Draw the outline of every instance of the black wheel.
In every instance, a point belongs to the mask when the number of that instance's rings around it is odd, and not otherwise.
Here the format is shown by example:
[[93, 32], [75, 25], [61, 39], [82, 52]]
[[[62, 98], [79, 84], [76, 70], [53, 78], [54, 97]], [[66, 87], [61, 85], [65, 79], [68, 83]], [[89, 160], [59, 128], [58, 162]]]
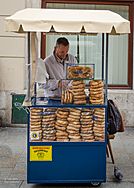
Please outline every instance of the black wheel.
[[93, 187], [99, 187], [101, 184], [101, 182], [92, 182], [89, 184]]

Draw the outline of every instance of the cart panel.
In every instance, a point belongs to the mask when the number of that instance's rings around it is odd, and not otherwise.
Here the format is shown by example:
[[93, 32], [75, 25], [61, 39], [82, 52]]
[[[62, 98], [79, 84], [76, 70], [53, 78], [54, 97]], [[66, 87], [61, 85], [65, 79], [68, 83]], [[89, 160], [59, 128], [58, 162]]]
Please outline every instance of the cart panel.
[[[105, 142], [103, 143], [97, 142], [99, 143], [52, 143], [52, 161], [31, 161], [30, 163], [29, 156], [28, 154], [28, 182], [31, 183], [35, 183], [33, 182], [40, 183], [42, 182], [47, 183], [87, 183], [95, 181], [104, 182], [106, 181], [106, 159]], [[40, 145], [48, 145], [47, 143], [43, 143]], [[38, 143], [35, 144], [38, 145]]]

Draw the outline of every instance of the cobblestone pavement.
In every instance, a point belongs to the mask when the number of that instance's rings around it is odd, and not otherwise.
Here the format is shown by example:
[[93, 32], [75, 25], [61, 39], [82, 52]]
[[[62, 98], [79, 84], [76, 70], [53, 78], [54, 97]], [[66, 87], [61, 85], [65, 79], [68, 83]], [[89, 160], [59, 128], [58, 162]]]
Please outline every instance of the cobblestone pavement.
[[[39, 185], [27, 184], [26, 179], [26, 139], [27, 129], [25, 128], [12, 128], [8, 127], [6, 128], [0, 128], [0, 188], [45, 188], [49, 187], [52, 188], [56, 188], [60, 186], [51, 186]], [[112, 142], [112, 147], [116, 164], [121, 170], [123, 174], [123, 181], [119, 183], [120, 182], [117, 182], [114, 176], [113, 170], [113, 166], [109, 157], [107, 160], [107, 182], [102, 184], [100, 188], [134, 188], [134, 128], [126, 128], [125, 132], [123, 133], [118, 133], [115, 138]], [[65, 185], [59, 187], [64, 188], [86, 188], [90, 186], [84, 185], [80, 185], [76, 186], [76, 185]]]

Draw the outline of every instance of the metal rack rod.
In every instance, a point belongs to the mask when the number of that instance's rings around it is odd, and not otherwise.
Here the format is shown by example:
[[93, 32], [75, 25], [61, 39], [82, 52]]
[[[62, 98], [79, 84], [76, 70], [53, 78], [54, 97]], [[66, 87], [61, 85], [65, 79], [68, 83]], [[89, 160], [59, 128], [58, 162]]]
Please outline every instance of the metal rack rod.
[[106, 65], [105, 70], [105, 89], [106, 93], [105, 94], [105, 101], [107, 104], [107, 96], [108, 82], [108, 54], [109, 40], [109, 34], [106, 34], [106, 62], [105, 67]]
[[104, 33], [102, 33], [102, 80], [104, 80]]

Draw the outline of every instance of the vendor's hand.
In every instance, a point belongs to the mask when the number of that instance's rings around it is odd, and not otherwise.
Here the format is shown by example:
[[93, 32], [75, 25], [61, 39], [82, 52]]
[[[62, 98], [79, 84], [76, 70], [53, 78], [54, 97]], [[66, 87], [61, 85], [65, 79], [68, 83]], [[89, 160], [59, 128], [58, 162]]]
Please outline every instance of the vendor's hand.
[[58, 88], [62, 88], [62, 81], [60, 79], [58, 83]]

